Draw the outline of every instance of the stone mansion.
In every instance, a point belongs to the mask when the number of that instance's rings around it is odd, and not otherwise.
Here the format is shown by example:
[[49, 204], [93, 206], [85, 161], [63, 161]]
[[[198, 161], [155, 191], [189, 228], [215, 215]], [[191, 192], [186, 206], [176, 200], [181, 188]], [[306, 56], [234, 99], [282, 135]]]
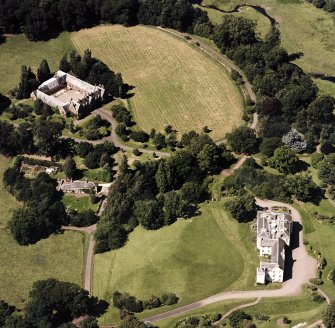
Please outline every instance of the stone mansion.
[[85, 113], [97, 107], [101, 103], [105, 90], [100, 86], [94, 86], [71, 75], [62, 71], [57, 71], [54, 76], [40, 85], [37, 90], [34, 91], [30, 94], [33, 100], [39, 99], [46, 104], [52, 107], [55, 107], [59, 110], [60, 114], [65, 116], [69, 114], [76, 116], [85, 116]]
[[260, 265], [257, 269], [257, 278], [256, 280], [257, 284], [264, 284], [268, 282], [283, 282], [285, 261], [285, 245], [290, 246], [290, 238], [293, 224], [291, 215], [286, 209], [284, 211], [273, 208], [271, 210], [261, 211], [257, 211], [257, 247], [262, 257], [267, 257], [270, 261], [261, 261]]

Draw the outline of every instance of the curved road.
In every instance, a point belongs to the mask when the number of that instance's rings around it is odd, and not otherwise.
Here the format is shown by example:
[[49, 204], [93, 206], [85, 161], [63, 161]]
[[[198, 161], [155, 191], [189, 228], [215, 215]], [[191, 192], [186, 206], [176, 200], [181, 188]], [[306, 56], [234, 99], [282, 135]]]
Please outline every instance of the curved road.
[[[62, 138], [69, 138], [74, 140], [77, 142], [84, 142], [82, 141], [88, 142], [94, 145], [102, 143], [107, 140], [113, 142], [115, 146], [123, 150], [132, 152], [136, 147], [126, 146], [128, 145], [123, 144], [119, 137], [115, 132], [115, 130], [117, 123], [113, 117], [112, 112], [108, 110], [103, 107], [101, 107], [91, 112], [94, 115], [99, 115], [110, 123], [112, 127], [112, 131], [110, 136], [103, 138], [99, 140], [91, 140], [75, 138], [74, 137], [62, 136]], [[167, 152], [161, 152], [163, 151], [145, 149], [141, 148], [143, 149], [139, 149], [142, 153], [151, 154], [155, 153], [157, 156], [164, 157], [168, 157], [172, 155]], [[74, 121], [74, 125], [78, 125], [81, 122], [77, 120]]]
[[[218, 302], [227, 300], [242, 299], [276, 297], [281, 297], [296, 296], [301, 294], [304, 284], [308, 283], [311, 278], [315, 277], [317, 266], [316, 260], [309, 256], [303, 243], [303, 233], [301, 229], [299, 232], [299, 246], [292, 251], [292, 255], [294, 262], [292, 272], [292, 278], [283, 283], [282, 288], [274, 290], [261, 290], [239, 291], [231, 291], [220, 293], [194, 303], [169, 311], [146, 318], [144, 321], [153, 322], [173, 317], [180, 314], [186, 313], [195, 309], [199, 308]], [[293, 207], [287, 204], [279, 202], [267, 200], [256, 199], [257, 204], [262, 207], [281, 206], [287, 207], [291, 212], [294, 221], [301, 223], [301, 217], [298, 211]]]

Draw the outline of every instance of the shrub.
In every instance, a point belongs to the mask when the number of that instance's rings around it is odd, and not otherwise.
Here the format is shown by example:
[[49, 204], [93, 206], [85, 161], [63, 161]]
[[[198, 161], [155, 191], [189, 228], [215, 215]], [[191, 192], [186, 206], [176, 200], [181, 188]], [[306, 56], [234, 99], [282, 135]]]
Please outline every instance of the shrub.
[[318, 168], [318, 164], [324, 159], [324, 155], [321, 153], [313, 153], [311, 156], [311, 164], [313, 168]]
[[311, 296], [312, 301], [318, 303], [323, 303], [325, 301], [325, 297], [321, 295], [317, 292], [313, 292]]
[[132, 131], [129, 136], [131, 139], [137, 142], [141, 142], [143, 143], [148, 141], [149, 139], [149, 135], [146, 133], [142, 131]]
[[146, 309], [150, 309], [157, 308], [161, 306], [161, 301], [159, 297], [155, 296], [151, 296], [149, 299], [143, 302], [143, 307]]
[[141, 155], [141, 151], [139, 149], [135, 148], [134, 150], [133, 148], [133, 154], [136, 156], [140, 156]]
[[161, 298], [161, 301], [163, 305], [170, 305], [177, 304], [179, 299], [176, 295], [177, 294], [171, 293], [165, 293], [167, 294], [163, 294]]
[[322, 285], [323, 283], [324, 282], [320, 279], [316, 278], [312, 278], [311, 280], [310, 278], [310, 282], [313, 284], [318, 285]]
[[262, 321], [267, 321], [269, 320], [269, 316], [263, 313], [259, 313], [257, 314], [256, 314], [255, 318], [257, 319], [255, 320]]

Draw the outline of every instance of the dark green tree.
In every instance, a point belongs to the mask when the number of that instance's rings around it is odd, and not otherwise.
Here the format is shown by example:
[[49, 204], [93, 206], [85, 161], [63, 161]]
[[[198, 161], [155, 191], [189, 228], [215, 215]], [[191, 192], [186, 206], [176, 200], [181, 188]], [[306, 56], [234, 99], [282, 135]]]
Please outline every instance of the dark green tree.
[[0, 327], [3, 327], [7, 318], [11, 316], [15, 311], [15, 307], [13, 306], [11, 306], [3, 300], [0, 300]]
[[9, 108], [9, 107], [11, 104], [11, 100], [7, 97], [1, 93], [0, 94], [0, 115], [2, 114], [5, 109]]
[[49, 66], [47, 60], [43, 59], [40, 65], [38, 70], [37, 71], [37, 78], [40, 84], [51, 78], [52, 75], [51, 74]]
[[63, 170], [65, 174], [68, 179], [72, 179], [75, 178], [77, 171], [76, 163], [72, 157], [71, 156], [67, 156], [63, 165]]
[[257, 141], [256, 134], [254, 130], [250, 128], [245, 126], [241, 126], [241, 127], [235, 129], [230, 133], [227, 134], [227, 139], [233, 151], [237, 152], [235, 153], [240, 153], [251, 154], [257, 151]]
[[286, 146], [282, 146], [284, 147], [277, 148], [274, 153], [273, 158], [272, 156], [269, 160], [269, 165], [274, 168], [278, 169], [279, 172], [287, 174], [296, 172], [299, 160], [299, 159], [295, 152]]

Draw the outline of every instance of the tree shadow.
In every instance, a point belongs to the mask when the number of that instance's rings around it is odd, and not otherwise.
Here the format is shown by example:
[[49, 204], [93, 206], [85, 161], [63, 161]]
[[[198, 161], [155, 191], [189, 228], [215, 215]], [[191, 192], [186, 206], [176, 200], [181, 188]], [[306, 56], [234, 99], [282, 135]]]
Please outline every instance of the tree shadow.
[[197, 205], [192, 204], [188, 204], [185, 208], [184, 211], [184, 215], [182, 216], [186, 219], [189, 219], [195, 216], [198, 216], [202, 214], [202, 213]]
[[298, 222], [293, 222], [292, 232], [291, 235], [290, 246], [285, 248], [285, 262], [284, 267], [285, 265], [284, 276], [284, 281], [286, 281], [293, 278], [293, 269], [295, 261], [296, 261], [293, 257], [293, 250], [299, 247], [300, 247], [299, 235], [302, 230], [302, 225]]
[[106, 313], [107, 310], [109, 306], [109, 304], [108, 302], [104, 300], [100, 300], [96, 297], [91, 297], [89, 301], [89, 309], [88, 314], [95, 317], [99, 317], [105, 313]]
[[306, 163], [305, 161], [299, 160], [296, 167], [296, 172], [300, 172], [305, 171], [310, 167], [310, 164]]

